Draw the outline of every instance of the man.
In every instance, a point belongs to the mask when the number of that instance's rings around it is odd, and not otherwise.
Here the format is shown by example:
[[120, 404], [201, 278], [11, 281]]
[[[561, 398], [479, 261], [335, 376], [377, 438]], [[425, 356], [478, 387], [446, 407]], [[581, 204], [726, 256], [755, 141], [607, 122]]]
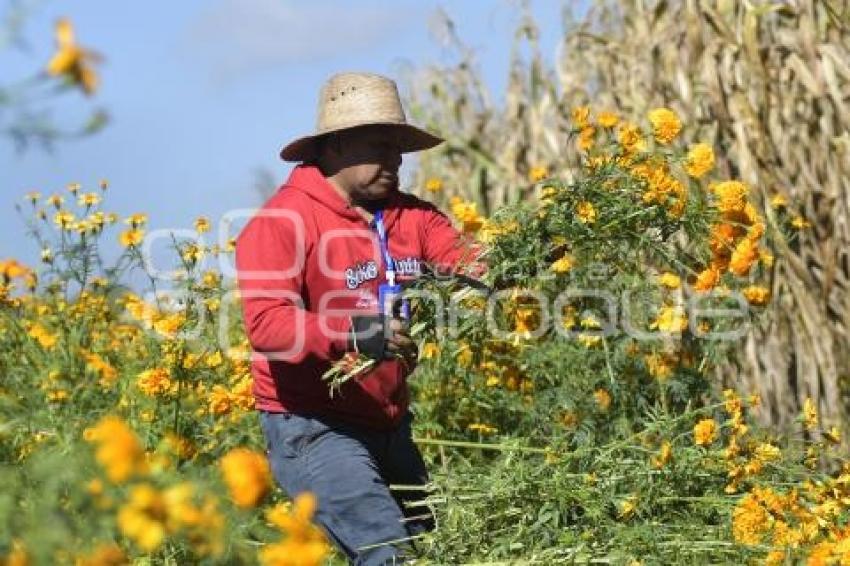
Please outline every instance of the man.
[[[407, 378], [415, 363], [416, 349], [402, 319], [378, 314], [378, 286], [395, 283], [394, 279], [415, 276], [424, 262], [448, 269], [456, 266], [467, 253], [450, 221], [432, 205], [398, 190], [401, 154], [437, 146], [443, 140], [406, 123], [395, 83], [378, 75], [345, 72], [331, 77], [321, 90], [316, 133], [293, 141], [281, 150], [282, 159], [299, 162], [284, 185], [253, 217], [236, 240], [236, 262], [247, 334], [256, 355], [252, 364], [254, 391], [274, 477], [291, 497], [308, 490], [319, 500], [315, 518], [342, 552], [355, 564], [392, 564], [409, 552], [405, 540], [434, 526], [428, 507], [409, 505], [425, 496], [422, 490], [391, 492], [388, 485], [422, 486], [429, 480], [421, 455], [412, 441]], [[333, 398], [321, 376], [349, 351], [376, 359], [374, 369], [345, 383]]]

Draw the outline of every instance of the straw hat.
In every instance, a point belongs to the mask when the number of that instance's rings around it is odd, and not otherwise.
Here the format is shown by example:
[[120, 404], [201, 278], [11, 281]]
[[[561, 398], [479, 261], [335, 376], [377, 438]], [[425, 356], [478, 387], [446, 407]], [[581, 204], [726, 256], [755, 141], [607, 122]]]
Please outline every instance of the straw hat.
[[407, 123], [395, 82], [383, 76], [367, 73], [341, 73], [333, 76], [322, 87], [319, 100], [316, 133], [298, 138], [285, 146], [280, 152], [281, 158], [287, 161], [306, 161], [316, 157], [317, 141], [323, 136], [330, 133], [366, 125], [388, 125], [397, 128], [402, 152], [418, 151], [434, 147], [444, 140]]

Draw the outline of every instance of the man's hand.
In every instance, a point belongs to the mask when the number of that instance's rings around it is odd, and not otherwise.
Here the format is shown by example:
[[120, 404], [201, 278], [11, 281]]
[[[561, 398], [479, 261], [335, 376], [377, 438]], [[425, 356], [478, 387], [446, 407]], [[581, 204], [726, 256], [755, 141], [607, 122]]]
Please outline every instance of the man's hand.
[[406, 321], [396, 318], [386, 317], [379, 315], [360, 315], [352, 317], [351, 334], [349, 338], [350, 349], [375, 360], [392, 359], [398, 355], [402, 357], [408, 364], [415, 362], [417, 355], [416, 345], [409, 335]]

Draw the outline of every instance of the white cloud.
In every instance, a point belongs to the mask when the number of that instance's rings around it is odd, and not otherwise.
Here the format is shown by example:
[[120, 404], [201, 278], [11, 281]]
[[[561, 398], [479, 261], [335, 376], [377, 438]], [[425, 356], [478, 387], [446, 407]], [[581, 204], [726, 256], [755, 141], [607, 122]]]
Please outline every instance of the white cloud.
[[187, 48], [193, 56], [207, 62], [214, 77], [217, 81], [229, 82], [248, 74], [294, 63], [313, 63], [387, 44], [421, 18], [420, 10], [411, 2], [388, 2], [377, 0], [360, 0], [356, 2], [333, 0], [215, 0], [189, 24]]

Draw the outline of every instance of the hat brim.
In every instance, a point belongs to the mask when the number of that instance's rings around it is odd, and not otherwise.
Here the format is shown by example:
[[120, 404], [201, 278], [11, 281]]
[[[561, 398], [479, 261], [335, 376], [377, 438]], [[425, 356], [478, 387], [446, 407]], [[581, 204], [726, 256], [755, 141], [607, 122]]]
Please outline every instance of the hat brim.
[[284, 146], [280, 152], [280, 158], [286, 161], [298, 162], [309, 161], [316, 158], [320, 139], [329, 134], [341, 131], [353, 129], [364, 126], [377, 125], [391, 126], [399, 131], [400, 148], [402, 153], [414, 152], [429, 149], [438, 145], [445, 140], [409, 124], [389, 123], [368, 123], [330, 131], [319, 134], [301, 137]]

